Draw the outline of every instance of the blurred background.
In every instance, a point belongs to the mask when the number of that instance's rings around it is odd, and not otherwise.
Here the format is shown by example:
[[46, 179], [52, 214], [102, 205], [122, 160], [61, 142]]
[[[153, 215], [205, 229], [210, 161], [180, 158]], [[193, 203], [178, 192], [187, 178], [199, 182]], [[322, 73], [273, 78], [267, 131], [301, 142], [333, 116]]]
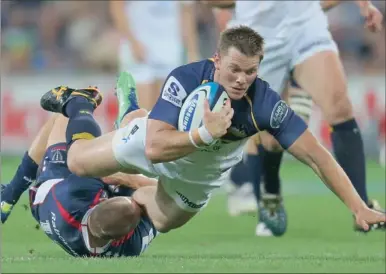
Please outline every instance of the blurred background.
[[[97, 116], [104, 130], [110, 130], [116, 114], [116, 105], [113, 93], [115, 81], [119, 71], [119, 50], [122, 37], [111, 14], [109, 1], [41, 1], [37, 0], [21, 1], [14, 0], [1, 2], [1, 150], [3, 154], [19, 154], [25, 150], [48, 114], [40, 110], [39, 99], [41, 94], [54, 87], [61, 85], [66, 85], [79, 87], [91, 85], [96, 85], [106, 94], [101, 108], [97, 110]], [[366, 152], [369, 158], [379, 159], [385, 141], [385, 32], [373, 34], [365, 30], [357, 7], [349, 3], [344, 3], [328, 12], [332, 34], [339, 47], [348, 79], [350, 94], [355, 107], [355, 111], [362, 128], [365, 140]], [[224, 16], [196, 1], [190, 1], [195, 26], [198, 35], [197, 40], [198, 55], [194, 58], [208, 58], [214, 53], [218, 36], [225, 20]], [[315, 107], [311, 124], [312, 132], [330, 149], [328, 129], [317, 107]], [[171, 5], [175, 1], [159, 1], [153, 12], [162, 12], [162, 5]], [[385, 1], [373, 1], [380, 10], [385, 14]], [[181, 64], [191, 59], [187, 50]]]

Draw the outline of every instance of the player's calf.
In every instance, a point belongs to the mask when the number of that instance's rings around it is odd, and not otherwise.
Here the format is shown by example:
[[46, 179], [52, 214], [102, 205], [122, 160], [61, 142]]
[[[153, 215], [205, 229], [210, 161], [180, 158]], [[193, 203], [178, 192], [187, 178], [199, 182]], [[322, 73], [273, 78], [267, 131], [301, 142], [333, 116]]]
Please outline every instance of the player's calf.
[[88, 219], [88, 229], [90, 237], [90, 244], [93, 248], [103, 246], [109, 241], [119, 239], [127, 234], [131, 231], [136, 228], [140, 220], [141, 214], [141, 210], [137, 203], [128, 197], [113, 197], [115, 198], [108, 199], [96, 206], [91, 213]]

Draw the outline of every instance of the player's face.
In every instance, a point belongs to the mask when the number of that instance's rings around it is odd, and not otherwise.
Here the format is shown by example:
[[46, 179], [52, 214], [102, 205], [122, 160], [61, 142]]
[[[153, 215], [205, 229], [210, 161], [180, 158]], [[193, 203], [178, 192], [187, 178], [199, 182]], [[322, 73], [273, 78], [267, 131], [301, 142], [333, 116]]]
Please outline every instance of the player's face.
[[257, 76], [257, 72], [258, 66], [260, 62], [260, 56], [250, 57], [246, 56], [233, 47], [229, 49], [227, 54], [222, 54], [215, 57], [215, 64], [216, 68], [215, 81], [222, 85], [226, 90], [230, 98], [234, 100], [238, 100], [242, 98], [250, 86], [255, 80]]

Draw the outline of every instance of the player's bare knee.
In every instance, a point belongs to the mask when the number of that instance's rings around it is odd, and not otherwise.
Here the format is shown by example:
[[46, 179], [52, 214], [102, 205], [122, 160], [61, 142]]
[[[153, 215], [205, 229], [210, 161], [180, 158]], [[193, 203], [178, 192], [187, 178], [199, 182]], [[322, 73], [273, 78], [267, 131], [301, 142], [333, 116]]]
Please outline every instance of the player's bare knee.
[[353, 110], [351, 102], [345, 89], [337, 89], [332, 94], [324, 108], [323, 111], [328, 123], [331, 124], [337, 124], [353, 118]]
[[96, 207], [90, 215], [89, 220], [89, 229], [93, 236], [102, 239], [118, 239], [126, 235], [136, 227], [140, 220], [141, 210], [137, 203], [128, 197], [114, 197], [103, 202]]

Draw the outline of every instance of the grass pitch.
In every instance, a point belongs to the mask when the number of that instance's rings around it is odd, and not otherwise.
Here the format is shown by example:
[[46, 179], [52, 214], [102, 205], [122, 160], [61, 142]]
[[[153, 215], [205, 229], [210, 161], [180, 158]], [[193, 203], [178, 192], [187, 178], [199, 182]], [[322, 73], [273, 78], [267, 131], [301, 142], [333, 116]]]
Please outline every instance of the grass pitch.
[[[27, 204], [25, 196], [19, 203], [5, 225], [1, 225], [1, 269], [3, 273], [83, 273], [178, 272], [229, 272], [238, 273], [255, 272], [338, 273], [385, 273], [385, 248], [386, 244], [385, 233], [379, 231], [367, 234], [360, 234], [353, 231], [353, 220], [351, 214], [333, 194], [315, 177], [310, 169], [301, 164], [288, 160], [283, 165], [282, 173], [284, 198], [289, 220], [288, 232], [280, 238], [259, 238], [254, 235], [256, 216], [250, 215], [231, 217], [226, 213], [226, 198], [224, 194], [219, 194], [213, 198], [207, 208], [183, 228], [157, 237], [143, 255], [137, 258], [103, 259], [80, 259], [72, 258], [46, 237], [42, 231], [35, 228], [36, 224], [29, 211], [23, 204]], [[367, 171], [369, 195], [385, 205], [385, 170], [374, 163], [369, 163]], [[17, 166], [19, 158], [2, 158], [1, 180], [6, 183], [12, 176]]]

